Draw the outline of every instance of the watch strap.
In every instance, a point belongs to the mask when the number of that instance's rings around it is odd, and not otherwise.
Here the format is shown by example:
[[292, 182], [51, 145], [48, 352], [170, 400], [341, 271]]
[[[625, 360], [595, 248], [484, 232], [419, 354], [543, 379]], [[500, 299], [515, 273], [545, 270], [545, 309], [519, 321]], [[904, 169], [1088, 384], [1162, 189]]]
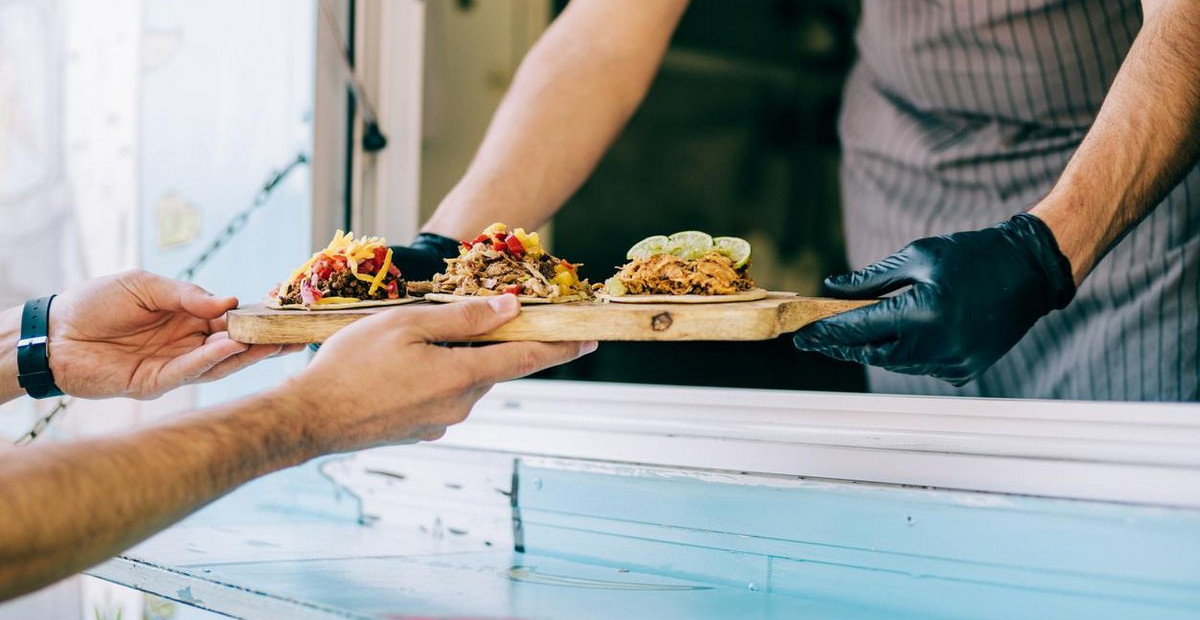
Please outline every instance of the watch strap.
[[18, 383], [31, 397], [39, 399], [64, 395], [56, 384], [49, 365], [48, 328], [50, 307], [55, 295], [40, 298], [27, 301], [23, 308], [20, 339], [17, 344]]

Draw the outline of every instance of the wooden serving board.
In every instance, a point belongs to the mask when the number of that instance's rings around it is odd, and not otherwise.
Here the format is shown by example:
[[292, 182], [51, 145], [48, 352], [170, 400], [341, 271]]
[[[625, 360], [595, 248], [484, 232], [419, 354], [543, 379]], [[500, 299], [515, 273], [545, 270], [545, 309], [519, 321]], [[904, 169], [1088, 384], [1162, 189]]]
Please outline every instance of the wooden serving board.
[[[768, 340], [823, 318], [874, 302], [802, 297], [792, 293], [773, 292], [763, 299], [748, 302], [703, 304], [621, 304], [593, 302], [522, 306], [521, 315], [497, 329], [467, 341], [683, 341], [687, 340], [730, 341]], [[260, 304], [236, 309], [228, 313], [228, 333], [233, 340], [254, 344], [321, 343], [338, 330], [361, 318], [380, 312], [390, 311], [401, 313], [428, 306], [430, 301], [402, 306], [319, 311], [271, 310]]]

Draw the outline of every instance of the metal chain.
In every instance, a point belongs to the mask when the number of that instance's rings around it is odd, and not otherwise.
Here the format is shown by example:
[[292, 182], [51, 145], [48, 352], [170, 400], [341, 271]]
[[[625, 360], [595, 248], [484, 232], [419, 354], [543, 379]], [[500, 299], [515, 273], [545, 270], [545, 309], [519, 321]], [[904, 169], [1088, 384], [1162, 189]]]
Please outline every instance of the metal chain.
[[31, 443], [44, 432], [59, 413], [67, 409], [71, 401], [70, 397], [63, 397], [58, 399], [54, 408], [44, 416], [37, 420], [33, 426], [23, 435], [13, 442], [13, 446], [23, 446]]
[[[191, 281], [198, 270], [211, 260], [213, 256], [243, 230], [249, 221], [250, 216], [264, 205], [279, 185], [297, 168], [308, 163], [308, 156], [301, 151], [283, 168], [274, 172], [259, 190], [250, 205], [232, 217], [214, 239], [190, 264], [179, 273], [177, 280]], [[53, 409], [37, 420], [29, 430], [13, 442], [13, 446], [21, 446], [30, 444], [45, 432], [52, 422], [74, 402], [72, 398], [64, 396], [58, 400]]]
[[230, 219], [224, 228], [202, 252], [185, 268], [178, 273], [177, 280], [191, 281], [194, 277], [196, 272], [211, 259], [213, 255], [244, 229], [251, 215], [265, 204], [277, 186], [284, 180], [298, 167], [307, 163], [309, 158], [302, 151], [283, 168], [273, 173], [266, 183], [261, 188], [250, 205]]

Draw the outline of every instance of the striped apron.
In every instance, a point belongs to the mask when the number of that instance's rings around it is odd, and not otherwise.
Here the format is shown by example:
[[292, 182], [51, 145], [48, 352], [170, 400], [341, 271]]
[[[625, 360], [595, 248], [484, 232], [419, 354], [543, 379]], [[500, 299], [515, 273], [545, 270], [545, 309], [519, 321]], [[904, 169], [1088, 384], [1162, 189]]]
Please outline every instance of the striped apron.
[[[858, 32], [860, 57], [848, 81], [839, 126], [844, 152], [842, 182], [847, 243], [852, 266], [872, 263], [918, 238], [991, 226], [1031, 206], [1047, 193], [1090, 126], [1142, 22], [1138, 0], [866, 0]], [[1200, 313], [1200, 169], [1197, 165], [1154, 211], [1108, 254], [1081, 287], [1071, 305], [1042, 319], [1014, 348], [979, 379], [959, 389], [935, 379], [869, 369], [871, 390], [888, 393], [1112, 400], [1196, 400], [1199, 389], [1197, 357]]]

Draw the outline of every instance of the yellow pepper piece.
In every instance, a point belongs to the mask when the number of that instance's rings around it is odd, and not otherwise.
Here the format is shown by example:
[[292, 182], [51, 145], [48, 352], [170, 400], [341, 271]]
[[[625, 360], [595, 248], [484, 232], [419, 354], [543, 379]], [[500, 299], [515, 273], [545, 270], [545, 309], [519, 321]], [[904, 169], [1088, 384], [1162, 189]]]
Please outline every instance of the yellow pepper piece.
[[369, 289], [369, 294], [373, 295], [378, 287], [381, 285], [384, 278], [387, 274], [388, 270], [391, 265], [392, 254], [393, 254], [392, 250], [389, 248], [386, 253], [383, 265], [381, 265]]
[[506, 232], [507, 227], [504, 223], [496, 222], [486, 228], [482, 233], [491, 236], [501, 233]]
[[536, 232], [527, 234], [526, 239], [528, 240], [521, 240], [526, 249], [527, 253], [530, 253], [533, 257], [537, 257], [544, 253], [544, 251], [540, 244], [539, 234]]
[[569, 271], [561, 271], [551, 280], [562, 287], [568, 288], [571, 287], [578, 282], [574, 274]]

